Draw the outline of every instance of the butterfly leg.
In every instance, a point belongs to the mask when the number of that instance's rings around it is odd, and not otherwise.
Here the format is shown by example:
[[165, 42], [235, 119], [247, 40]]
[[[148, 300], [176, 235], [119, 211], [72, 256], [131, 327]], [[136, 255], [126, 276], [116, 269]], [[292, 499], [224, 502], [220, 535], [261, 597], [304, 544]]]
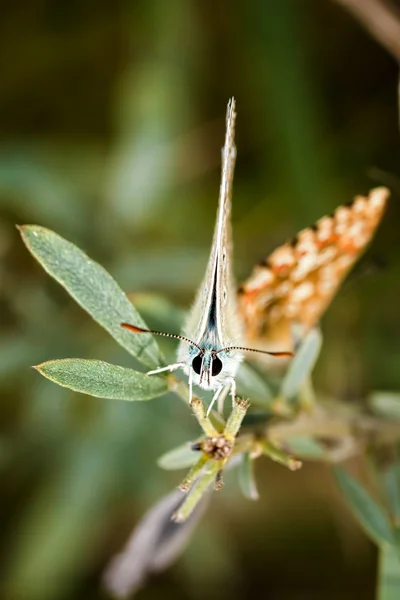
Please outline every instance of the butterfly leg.
[[193, 393], [193, 380], [192, 382], [193, 377], [192, 373], [192, 369], [190, 369], [188, 379], [189, 397], [189, 403], [190, 407], [192, 405]]
[[[218, 411], [222, 416], [223, 412], [224, 402], [229, 390], [232, 398], [232, 406], [235, 407], [236, 401], [236, 383], [234, 378], [228, 378], [228, 385], [223, 386], [223, 393], [219, 392], [217, 397], [218, 399]], [[214, 395], [213, 402], [214, 402], [215, 397]]]
[[224, 385], [220, 385], [222, 386], [218, 387], [208, 407], [206, 415], [208, 417], [211, 411], [214, 404], [220, 396], [225, 387]]
[[236, 382], [234, 378], [233, 377], [229, 379], [230, 386], [231, 384], [230, 390], [232, 401], [232, 406], [235, 407], [236, 399]]
[[218, 400], [218, 410], [219, 414], [223, 415], [224, 402], [227, 395], [229, 391], [229, 385], [225, 385], [223, 392], [219, 397]]
[[169, 371], [170, 372], [177, 370], [179, 368], [184, 366], [184, 363], [176, 363], [167, 366], [148, 371], [146, 374], [149, 375], [157, 374], [163, 372]]

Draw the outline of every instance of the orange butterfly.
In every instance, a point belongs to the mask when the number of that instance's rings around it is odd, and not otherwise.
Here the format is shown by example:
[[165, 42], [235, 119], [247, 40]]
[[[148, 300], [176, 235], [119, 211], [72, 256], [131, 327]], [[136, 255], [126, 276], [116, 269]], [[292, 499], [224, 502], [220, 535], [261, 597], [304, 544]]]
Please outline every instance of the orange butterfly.
[[305, 333], [317, 323], [333, 298], [346, 275], [370, 242], [382, 217], [390, 191], [382, 186], [373, 190], [366, 196], [357, 196], [351, 203], [337, 208], [332, 216], [321, 217], [313, 226], [300, 231], [295, 238], [279, 247], [259, 265], [255, 267], [251, 275], [239, 289], [239, 312], [243, 321], [247, 342], [256, 347], [281, 348], [290, 348], [292, 341], [292, 323], [301, 326], [301, 332]]

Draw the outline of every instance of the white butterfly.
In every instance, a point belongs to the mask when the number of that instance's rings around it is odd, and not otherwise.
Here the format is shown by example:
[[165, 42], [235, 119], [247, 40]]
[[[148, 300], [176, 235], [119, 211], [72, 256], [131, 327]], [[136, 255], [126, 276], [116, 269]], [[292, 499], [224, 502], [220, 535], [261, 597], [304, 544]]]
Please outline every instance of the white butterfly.
[[233, 97], [228, 104], [227, 110], [225, 143], [222, 152], [222, 173], [217, 218], [209, 260], [205, 276], [183, 330], [183, 335], [175, 335], [147, 330], [125, 323], [122, 326], [136, 333], [152, 333], [181, 340], [177, 353], [177, 362], [148, 372], [149, 375], [182, 368], [188, 377], [189, 389], [189, 402], [193, 401], [193, 383], [206, 390], [215, 390], [214, 395], [208, 409], [207, 415], [218, 398], [220, 407], [230, 389], [233, 404], [235, 402], [236, 388], [235, 377], [240, 364], [243, 360], [245, 352], [259, 352], [276, 356], [291, 356], [291, 353], [279, 352], [268, 352], [245, 348], [239, 345], [243, 340], [242, 322], [237, 309], [237, 294], [234, 286], [231, 265], [232, 244], [230, 223], [232, 186], [236, 154], [234, 139], [236, 114], [235, 109], [235, 101]]

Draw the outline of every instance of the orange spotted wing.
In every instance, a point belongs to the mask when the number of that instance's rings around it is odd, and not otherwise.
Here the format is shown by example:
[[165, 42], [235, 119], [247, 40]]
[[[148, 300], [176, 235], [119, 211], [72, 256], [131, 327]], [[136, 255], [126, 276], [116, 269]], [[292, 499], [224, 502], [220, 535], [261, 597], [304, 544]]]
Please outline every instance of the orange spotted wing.
[[271, 350], [293, 347], [293, 324], [302, 335], [317, 324], [347, 274], [371, 240], [383, 214], [389, 193], [386, 188], [380, 187], [372, 190], [367, 196], [357, 196], [351, 204], [338, 207], [332, 216], [326, 216], [317, 221], [312, 227], [302, 230], [292, 242], [288, 242], [279, 247], [261, 264], [255, 267], [251, 275], [239, 289], [239, 310], [245, 325], [247, 341], [253, 347], [267, 347]]

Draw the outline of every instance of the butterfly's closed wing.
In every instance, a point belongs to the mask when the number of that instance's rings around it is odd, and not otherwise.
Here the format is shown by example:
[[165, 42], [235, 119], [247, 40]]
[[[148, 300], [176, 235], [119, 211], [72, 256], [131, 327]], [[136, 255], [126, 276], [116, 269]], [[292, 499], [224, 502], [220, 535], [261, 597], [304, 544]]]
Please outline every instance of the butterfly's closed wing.
[[231, 205], [232, 187], [236, 154], [234, 141], [236, 112], [234, 98], [228, 104], [226, 123], [227, 122], [225, 142], [222, 159], [222, 173], [217, 217], [210, 255], [205, 276], [198, 292], [184, 329], [185, 335], [201, 344], [210, 331], [210, 321], [211, 319], [211, 330], [214, 323], [218, 342], [222, 347], [234, 342], [239, 343], [241, 339], [239, 321], [237, 314], [237, 301], [233, 280], [231, 260], [232, 253], [231, 224]]
[[[168, 371], [172, 372], [181, 368], [188, 377], [189, 395], [189, 403], [193, 401], [193, 384], [207, 390], [213, 390], [214, 394], [208, 408], [208, 414], [216, 400], [222, 413], [224, 398], [230, 389], [233, 406], [236, 402], [236, 388], [235, 377], [246, 352], [260, 352], [256, 349], [243, 347], [243, 335], [242, 322], [238, 313], [237, 296], [233, 283], [231, 260], [232, 249], [230, 220], [231, 214], [231, 200], [236, 151], [234, 140], [236, 115], [234, 98], [228, 102], [226, 121], [226, 133], [222, 156], [222, 173], [217, 218], [211, 250], [205, 276], [197, 294], [195, 301], [181, 335], [175, 335], [144, 329], [133, 324], [124, 323], [120, 325], [136, 333], [151, 333], [181, 339], [177, 352], [177, 362], [152, 370], [147, 374], [154, 374]], [[279, 358], [288, 356], [288, 352], [272, 353]]]
[[300, 231], [294, 240], [279, 247], [264, 261], [254, 269], [252, 274], [239, 289], [239, 311], [245, 325], [245, 331], [248, 342], [259, 347], [268, 347], [268, 349], [280, 349], [292, 343], [292, 324], [300, 325], [300, 332], [304, 333], [316, 325], [337, 291], [342, 281], [369, 243], [381, 219], [389, 193], [385, 187], [373, 189], [366, 198], [358, 195], [350, 205], [338, 207], [332, 216], [323, 217], [311, 227]]

